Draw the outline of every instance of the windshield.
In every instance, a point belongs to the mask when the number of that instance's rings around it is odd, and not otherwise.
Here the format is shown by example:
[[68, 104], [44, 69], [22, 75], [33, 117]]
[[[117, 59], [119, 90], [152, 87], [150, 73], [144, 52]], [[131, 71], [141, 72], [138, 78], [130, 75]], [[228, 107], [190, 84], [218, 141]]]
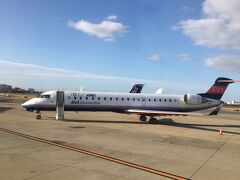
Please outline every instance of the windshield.
[[43, 95], [40, 94], [40, 95], [36, 97], [40, 98], [50, 98], [50, 95]]

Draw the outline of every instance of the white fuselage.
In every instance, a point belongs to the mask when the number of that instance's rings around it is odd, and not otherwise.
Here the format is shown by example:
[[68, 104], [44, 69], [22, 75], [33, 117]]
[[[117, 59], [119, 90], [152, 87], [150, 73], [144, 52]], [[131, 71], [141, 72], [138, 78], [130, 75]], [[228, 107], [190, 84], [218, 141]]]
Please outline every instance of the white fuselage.
[[[208, 99], [208, 101], [204, 103], [194, 105], [188, 104], [184, 102], [183, 95], [176, 95], [154, 94], [145, 94], [123, 93], [101, 92], [90, 92], [68, 91], [64, 91], [64, 111], [103, 111], [124, 112], [128, 109], [158, 110], [163, 111], [167, 111], [188, 112], [206, 109], [218, 106], [222, 103], [220, 100]], [[42, 93], [40, 97], [34, 98], [24, 103], [22, 106], [28, 110], [49, 111], [56, 111], [56, 91], [47, 91], [49, 92]]]

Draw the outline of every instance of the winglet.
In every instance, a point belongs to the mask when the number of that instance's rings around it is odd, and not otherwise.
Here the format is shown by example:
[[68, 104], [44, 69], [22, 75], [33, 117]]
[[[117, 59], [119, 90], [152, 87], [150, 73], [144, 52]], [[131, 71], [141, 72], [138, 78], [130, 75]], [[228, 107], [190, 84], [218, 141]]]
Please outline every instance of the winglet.
[[209, 115], [209, 116], [213, 115], [217, 115], [221, 109], [223, 105], [223, 103], [221, 104], [214, 109]]
[[228, 83], [233, 83], [240, 82], [240, 80], [220, 80], [217, 82]]
[[162, 94], [163, 90], [161, 87], [160, 89], [159, 89], [154, 93], [157, 94]]

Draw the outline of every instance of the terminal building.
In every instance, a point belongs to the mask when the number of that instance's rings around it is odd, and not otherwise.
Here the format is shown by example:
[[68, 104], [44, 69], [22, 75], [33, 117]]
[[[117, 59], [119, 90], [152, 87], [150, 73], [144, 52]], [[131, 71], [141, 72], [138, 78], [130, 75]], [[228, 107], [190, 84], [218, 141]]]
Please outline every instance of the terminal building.
[[36, 89], [30, 88], [27, 90], [24, 89], [19, 87], [13, 87], [10, 85], [4, 84], [0, 84], [0, 92], [7, 93], [29, 93], [31, 94], [38, 93], [38, 92], [34, 90]]
[[0, 85], [0, 92], [4, 92], [8, 93], [12, 92], [12, 86], [11, 85], [1, 84]]
[[232, 105], [240, 105], [240, 101], [236, 101], [234, 100], [232, 101], [227, 103], [227, 104]]

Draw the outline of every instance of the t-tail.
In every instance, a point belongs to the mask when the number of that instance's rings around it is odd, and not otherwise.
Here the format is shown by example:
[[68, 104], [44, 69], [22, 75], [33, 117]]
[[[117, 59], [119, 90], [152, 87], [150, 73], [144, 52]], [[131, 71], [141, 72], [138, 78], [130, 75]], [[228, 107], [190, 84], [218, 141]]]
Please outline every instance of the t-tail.
[[225, 92], [229, 84], [236, 82], [240, 82], [238, 81], [236, 81], [228, 78], [222, 77], [218, 77], [220, 78], [217, 78], [213, 86], [210, 87], [206, 93], [197, 94], [203, 97], [213, 99], [220, 100]]
[[141, 93], [142, 89], [144, 85], [145, 84], [134, 84], [132, 88], [129, 93]]

